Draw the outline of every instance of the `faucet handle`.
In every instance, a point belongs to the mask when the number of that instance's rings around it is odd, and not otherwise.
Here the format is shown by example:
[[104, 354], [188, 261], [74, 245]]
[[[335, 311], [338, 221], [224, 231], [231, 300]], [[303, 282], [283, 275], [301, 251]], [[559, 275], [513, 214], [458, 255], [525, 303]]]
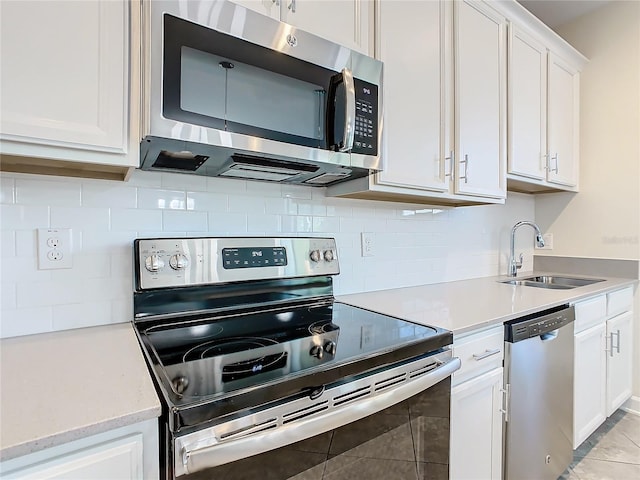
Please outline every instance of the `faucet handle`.
[[519, 260], [516, 262], [515, 263], [516, 269], [521, 269], [523, 265], [523, 253], [520, 253], [519, 256]]

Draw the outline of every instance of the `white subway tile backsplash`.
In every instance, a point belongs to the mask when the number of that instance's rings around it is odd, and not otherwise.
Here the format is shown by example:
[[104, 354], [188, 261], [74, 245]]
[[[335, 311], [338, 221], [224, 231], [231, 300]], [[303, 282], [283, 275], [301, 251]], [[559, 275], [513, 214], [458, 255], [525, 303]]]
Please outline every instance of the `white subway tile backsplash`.
[[5, 310], [11, 310], [15, 309], [17, 305], [17, 301], [16, 284], [7, 282], [0, 282], [0, 309]]
[[[50, 180], [40, 176], [4, 173], [0, 175], [2, 194], [0, 213], [2, 327], [0, 337], [118, 322], [132, 321], [133, 265], [132, 247], [134, 238], [176, 237], [206, 235], [236, 236], [259, 235], [328, 236], [336, 237], [341, 273], [334, 279], [334, 292], [338, 294], [455, 280], [476, 276], [495, 275], [505, 270], [509, 230], [516, 221], [534, 218], [534, 200], [525, 195], [510, 197], [506, 205], [452, 209], [435, 209], [412, 205], [325, 197], [326, 189], [136, 170], [128, 182], [57, 178]], [[50, 226], [73, 228], [74, 237], [74, 267], [67, 270], [37, 270], [36, 229]], [[364, 230], [373, 235], [376, 252], [374, 257], [361, 257], [361, 234]], [[525, 252], [525, 262], [530, 262], [533, 252], [531, 235], [516, 237], [516, 248]]]
[[29, 307], [25, 308], [12, 310], [3, 310], [2, 315], [2, 322], [0, 322], [0, 337], [4, 338], [18, 336], [47, 332], [52, 331], [53, 327], [52, 322], [52, 311], [51, 307], [41, 307], [33, 308]]
[[247, 224], [248, 232], [256, 234], [262, 234], [276, 236], [281, 232], [281, 218], [279, 215], [253, 214], [247, 214]]
[[49, 206], [0, 205], [0, 228], [3, 230], [11, 230], [37, 228], [45, 228], [49, 226]]
[[122, 209], [115, 208], [111, 210], [111, 231], [136, 231], [140, 232], [149, 231], [162, 231], [162, 210]]
[[109, 182], [104, 181], [93, 183], [86, 183], [82, 185], [82, 207], [128, 208], [137, 208], [137, 189], [129, 185], [125, 186], [118, 182]]
[[187, 192], [187, 210], [209, 211], [218, 212], [224, 212], [228, 211], [229, 198], [228, 194], [207, 192]]
[[260, 197], [244, 196], [234, 196], [229, 199], [229, 212], [234, 213], [261, 214], [265, 213], [265, 203], [264, 198]]
[[85, 279], [78, 278], [73, 281], [71, 280], [64, 282], [55, 281], [27, 283], [18, 282], [17, 289], [17, 307], [20, 309], [34, 307], [40, 307], [78, 303], [94, 300], [96, 299], [87, 297], [88, 287], [88, 281]]
[[212, 235], [219, 234], [231, 234], [246, 235], [248, 231], [247, 226], [247, 215], [239, 213], [224, 213], [210, 212], [208, 215], [209, 231]]
[[54, 228], [69, 228], [73, 227], [73, 229], [106, 231], [110, 228], [110, 212], [108, 208], [91, 208], [87, 207], [79, 208], [57, 207], [53, 206], [50, 211], [50, 225]]
[[8, 257], [12, 257], [16, 255], [16, 232], [13, 230], [0, 230], [0, 258]]
[[29, 230], [15, 230], [15, 255], [19, 257], [23, 257], [32, 259], [37, 257], [37, 229], [33, 229]]
[[163, 172], [161, 175], [162, 181], [162, 187], [166, 189], [174, 189], [196, 191], [207, 191], [207, 177], [197, 175], [193, 175], [174, 173]]
[[339, 218], [335, 217], [318, 216], [314, 216], [312, 220], [312, 229], [314, 233], [331, 233], [339, 231], [340, 223]]
[[208, 216], [206, 212], [199, 212], [189, 211], [185, 212], [181, 211], [163, 211], [163, 229], [165, 232], [182, 231], [203, 232], [208, 231]]
[[103, 325], [111, 323], [112, 314], [111, 301], [97, 301], [90, 303], [83, 303], [53, 306], [52, 311], [52, 321], [54, 330], [60, 330], [89, 327], [94, 326]]
[[74, 206], [79, 207], [81, 204], [81, 186], [79, 183], [70, 181], [48, 181], [36, 180], [29, 178], [18, 178], [15, 182], [15, 196], [17, 204], [25, 205]]
[[3, 175], [0, 179], [0, 203], [5, 204], [13, 204], [15, 201], [15, 193], [14, 189], [15, 181], [13, 178], [5, 178]]
[[173, 190], [151, 189], [145, 188], [138, 188], [138, 208], [147, 209], [158, 209], [185, 210], [187, 207], [186, 195], [185, 191]]

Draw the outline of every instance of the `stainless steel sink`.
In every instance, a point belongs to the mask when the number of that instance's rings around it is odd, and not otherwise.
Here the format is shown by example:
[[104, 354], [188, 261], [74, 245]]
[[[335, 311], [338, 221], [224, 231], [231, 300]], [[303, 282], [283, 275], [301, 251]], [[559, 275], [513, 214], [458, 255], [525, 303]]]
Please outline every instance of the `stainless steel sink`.
[[500, 282], [503, 283], [518, 286], [526, 286], [550, 289], [571, 289], [604, 281], [604, 279], [591, 279], [572, 277], [545, 275], [543, 276], [536, 276], [505, 280]]

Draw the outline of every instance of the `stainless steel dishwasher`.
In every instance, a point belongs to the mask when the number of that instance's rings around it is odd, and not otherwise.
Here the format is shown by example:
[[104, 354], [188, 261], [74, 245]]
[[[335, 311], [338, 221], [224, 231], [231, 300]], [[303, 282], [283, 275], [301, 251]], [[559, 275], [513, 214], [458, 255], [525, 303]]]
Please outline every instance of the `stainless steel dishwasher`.
[[575, 316], [574, 307], [565, 305], [513, 320], [505, 324], [505, 393], [507, 398], [505, 411], [504, 478], [508, 480], [556, 480], [572, 461], [573, 416], [574, 322]]

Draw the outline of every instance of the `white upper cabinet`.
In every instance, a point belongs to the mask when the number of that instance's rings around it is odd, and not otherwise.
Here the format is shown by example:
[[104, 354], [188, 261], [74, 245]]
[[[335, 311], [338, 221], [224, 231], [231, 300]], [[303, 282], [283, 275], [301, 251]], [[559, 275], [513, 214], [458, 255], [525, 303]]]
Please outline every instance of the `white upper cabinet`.
[[[0, 150], [3, 155], [3, 169], [18, 171], [30, 164], [38, 164], [43, 167], [61, 165], [87, 169], [87, 165], [101, 165], [98, 170], [122, 172], [138, 165], [137, 145], [140, 139], [131, 137], [130, 126], [137, 127], [137, 108], [132, 112], [135, 116], [130, 119], [130, 95], [137, 98], [136, 82], [131, 82], [129, 25], [136, 22], [140, 12], [134, 11], [137, 2], [105, 1], [88, 2], [68, 1], [44, 2], [3, 1], [1, 21], [1, 73]], [[122, 167], [111, 170], [105, 167]]]
[[369, 34], [373, 17], [373, 0], [232, 0], [236, 3], [280, 21], [290, 24], [347, 47], [366, 54], [372, 54], [370, 47], [371, 36]]
[[549, 114], [548, 134], [549, 138], [549, 182], [574, 187], [578, 185], [579, 117], [579, 74], [577, 70], [552, 52], [549, 57], [549, 100], [548, 104]]
[[465, 1], [454, 2], [455, 114], [455, 164], [456, 168], [455, 193], [503, 198], [506, 192], [506, 19], [483, 2]]
[[508, 173], [522, 176], [541, 181], [546, 180], [547, 168], [547, 143], [546, 139], [547, 123], [547, 50], [545, 46], [516, 26], [511, 25], [509, 40], [509, 128]]
[[450, 180], [445, 176], [444, 129], [445, 86], [443, 80], [444, 68], [445, 8], [442, 2], [381, 1], [378, 12], [380, 18], [377, 31], [380, 39], [378, 58], [384, 62], [384, 135], [382, 145], [382, 155], [385, 170], [378, 175], [378, 184], [422, 190], [448, 191]]
[[379, 0], [376, 4], [376, 57], [384, 62], [384, 124], [381, 155], [384, 171], [372, 176], [328, 187], [328, 195], [430, 204], [463, 205], [486, 203], [503, 203], [506, 191], [506, 56], [505, 19], [483, 1], [434, 1], [430, 2]]
[[586, 58], [550, 31], [540, 27], [538, 20], [520, 8], [510, 20], [508, 72], [509, 137], [508, 142], [508, 190], [528, 192], [543, 192], [563, 190], [577, 191], [578, 182], [579, 140], [579, 71], [586, 62]]

